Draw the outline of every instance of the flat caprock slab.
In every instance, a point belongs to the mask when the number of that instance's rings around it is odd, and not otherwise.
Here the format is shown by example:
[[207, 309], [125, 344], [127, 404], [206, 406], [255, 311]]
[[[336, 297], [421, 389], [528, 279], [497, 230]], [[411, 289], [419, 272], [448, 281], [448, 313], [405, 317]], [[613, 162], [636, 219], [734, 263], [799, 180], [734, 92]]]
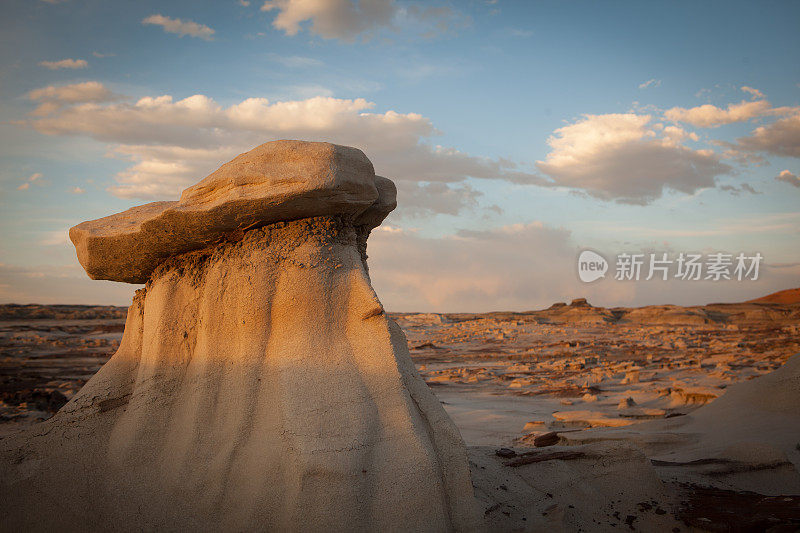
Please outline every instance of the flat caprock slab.
[[395, 206], [395, 189], [390, 180], [378, 177], [379, 193], [372, 164], [361, 150], [328, 143], [283, 140], [265, 143], [225, 164], [200, 182], [184, 190], [179, 201], [154, 202], [103, 218], [82, 223], [70, 229], [70, 238], [75, 246], [79, 261], [91, 278], [132, 283], [145, 283], [156, 267], [169, 257], [214, 244], [234, 232], [276, 222], [311, 217], [343, 214], [358, 217], [357, 222], [376, 227]]

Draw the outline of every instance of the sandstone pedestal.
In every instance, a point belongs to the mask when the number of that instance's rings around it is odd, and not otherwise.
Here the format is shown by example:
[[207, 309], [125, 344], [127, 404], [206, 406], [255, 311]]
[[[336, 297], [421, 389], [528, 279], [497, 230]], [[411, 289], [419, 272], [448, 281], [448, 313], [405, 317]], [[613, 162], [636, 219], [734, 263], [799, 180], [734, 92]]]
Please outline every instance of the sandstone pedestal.
[[[213, 190], [204, 190], [203, 205], [219, 213], [204, 220], [195, 204], [188, 207], [190, 224], [208, 223], [199, 240], [175, 225], [178, 215], [152, 210], [137, 223], [101, 230], [121, 221], [83, 223], [71, 232], [83, 264], [120, 279], [147, 275], [147, 284], [132, 300], [120, 350], [59, 413], [33, 430], [2, 441], [2, 530], [117, 530], [436, 531], [471, 530], [477, 522], [465, 448], [458, 431], [413, 366], [402, 331], [385, 314], [367, 275], [365, 246], [368, 233], [394, 206], [393, 185], [362, 165], [345, 180], [354, 203], [327, 202], [321, 213], [296, 206], [313, 202], [307, 194], [288, 194], [294, 207], [262, 201], [235, 224], [223, 215], [233, 201], [255, 206], [270, 188], [252, 194], [257, 173], [219, 184], [229, 199], [215, 203]], [[261, 153], [274, 154], [289, 147], [296, 156], [319, 147], [314, 143], [284, 142]], [[99, 251], [126, 251], [125, 268], [102, 266]], [[361, 158], [357, 150], [326, 146], [322, 152], [347, 155], [338, 168], [352, 168], [346, 157]], [[169, 233], [180, 236], [179, 254], [162, 258]], [[284, 220], [274, 222], [269, 213], [277, 204]], [[311, 186], [312, 196], [332, 198]]]

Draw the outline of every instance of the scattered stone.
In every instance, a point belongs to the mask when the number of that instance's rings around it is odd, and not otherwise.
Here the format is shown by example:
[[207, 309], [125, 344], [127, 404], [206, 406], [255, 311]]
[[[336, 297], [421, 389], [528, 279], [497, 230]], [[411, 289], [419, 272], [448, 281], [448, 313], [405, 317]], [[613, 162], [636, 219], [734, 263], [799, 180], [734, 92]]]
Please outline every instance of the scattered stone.
[[500, 448], [495, 451], [495, 453], [498, 457], [505, 458], [509, 458], [514, 457], [518, 454], [512, 449], [506, 448]]
[[617, 407], [619, 409], [627, 409], [633, 407], [637, 405], [633, 398], [632, 397], [628, 397], [621, 400], [620, 401]]

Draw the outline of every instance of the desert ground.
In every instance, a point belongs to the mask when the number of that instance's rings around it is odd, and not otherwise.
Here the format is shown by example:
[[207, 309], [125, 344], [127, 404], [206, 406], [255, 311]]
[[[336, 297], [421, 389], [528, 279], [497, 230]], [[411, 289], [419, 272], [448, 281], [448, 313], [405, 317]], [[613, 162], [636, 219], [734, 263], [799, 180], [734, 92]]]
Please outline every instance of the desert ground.
[[[689, 441], [660, 427], [657, 438], [641, 437], [655, 420], [668, 425], [725, 396], [727, 388], [772, 373], [800, 351], [800, 304], [795, 289], [750, 302], [686, 307], [664, 305], [635, 308], [602, 308], [581, 299], [537, 311], [477, 314], [389, 313], [407, 334], [409, 349], [417, 368], [455, 422], [467, 445], [476, 493], [488, 529], [506, 531], [544, 528], [556, 524], [600, 530], [626, 530], [791, 531], [800, 526], [800, 503], [800, 427], [782, 428], [797, 440], [795, 453], [769, 449], [754, 460], [666, 457]], [[51, 416], [74, 395], [120, 346], [127, 308], [107, 306], [4, 305], [0, 307], [0, 436], [8, 435]]]

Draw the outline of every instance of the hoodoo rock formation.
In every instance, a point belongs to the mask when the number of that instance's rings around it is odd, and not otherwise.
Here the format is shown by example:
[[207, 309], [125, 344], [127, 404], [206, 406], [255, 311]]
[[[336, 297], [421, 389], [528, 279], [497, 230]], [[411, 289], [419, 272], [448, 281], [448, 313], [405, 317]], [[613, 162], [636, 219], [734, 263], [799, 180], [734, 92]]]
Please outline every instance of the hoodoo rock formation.
[[156, 202], [74, 227], [69, 233], [82, 264], [92, 278], [147, 284], [133, 297], [120, 350], [52, 419], [1, 443], [0, 530], [176, 530], [425, 531], [472, 530], [477, 521], [465, 448], [459, 432], [412, 365], [403, 332], [386, 315], [370, 283], [366, 265], [366, 238], [396, 205], [393, 182], [374, 175], [372, 164], [360, 150], [324, 143], [283, 141], [267, 143], [239, 156], [184, 192], [178, 202]]

